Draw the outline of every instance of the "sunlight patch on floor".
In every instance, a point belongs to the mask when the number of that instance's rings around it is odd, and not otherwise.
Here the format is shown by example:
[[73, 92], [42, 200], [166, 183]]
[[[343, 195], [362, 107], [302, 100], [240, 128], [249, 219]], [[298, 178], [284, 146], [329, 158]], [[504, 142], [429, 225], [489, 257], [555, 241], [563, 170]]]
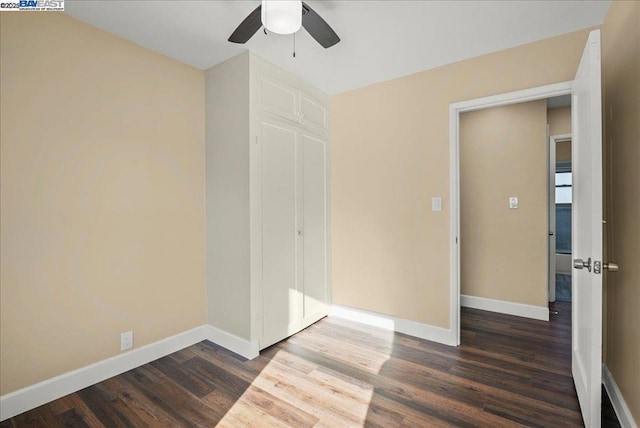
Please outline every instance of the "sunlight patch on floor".
[[[257, 426], [264, 427], [298, 426], [300, 421], [290, 420], [286, 423], [269, 415], [265, 409], [274, 412], [274, 397], [298, 410], [288, 409], [292, 415], [300, 411], [323, 425], [330, 426], [362, 426], [366, 420], [374, 391], [374, 386], [351, 377], [346, 373], [337, 373], [284, 350], [280, 349], [237, 401], [233, 404], [217, 426], [222, 427]], [[304, 336], [305, 348], [316, 353], [323, 358], [330, 358], [357, 370], [378, 374], [390, 358], [390, 354], [372, 350], [365, 352], [359, 347], [326, 336], [320, 341], [310, 341], [311, 334], [307, 334], [303, 331], [290, 338], [287, 342], [295, 344], [297, 335]], [[393, 340], [393, 332], [380, 332], [388, 336], [390, 351]], [[215, 400], [214, 390], [207, 399]], [[287, 409], [281, 409], [284, 414], [288, 414]], [[287, 420], [286, 416], [281, 419]]]

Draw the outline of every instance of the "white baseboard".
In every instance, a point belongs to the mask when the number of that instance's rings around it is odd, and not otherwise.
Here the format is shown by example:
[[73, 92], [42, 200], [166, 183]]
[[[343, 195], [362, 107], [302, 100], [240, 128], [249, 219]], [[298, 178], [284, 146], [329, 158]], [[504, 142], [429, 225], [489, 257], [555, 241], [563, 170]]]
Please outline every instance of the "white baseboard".
[[455, 346], [450, 329], [429, 325], [393, 316], [345, 306], [337, 305], [332, 305], [329, 316], [345, 319], [384, 329], [389, 330], [448, 345]]
[[196, 328], [139, 348], [135, 349], [87, 366], [46, 380], [0, 397], [0, 421], [7, 419], [59, 398], [155, 360], [204, 340], [208, 338], [205, 326], [201, 326]]
[[248, 359], [255, 359], [259, 354], [259, 345], [257, 341], [251, 341], [244, 339], [220, 329], [210, 325], [205, 325], [207, 339], [231, 351]]
[[605, 388], [608, 394], [619, 422], [623, 428], [637, 428], [638, 426], [633, 417], [616, 382], [607, 366], [603, 364], [602, 371], [602, 380]]
[[204, 325], [159, 341], [118, 355], [82, 368], [46, 380], [11, 393], [0, 396], [0, 421], [7, 419], [69, 394], [158, 359], [204, 340], [209, 340], [248, 359], [253, 359], [259, 355], [258, 342], [251, 342], [209, 325]]
[[549, 309], [545, 306], [536, 306], [524, 304], [491, 299], [473, 296], [461, 295], [460, 298], [460, 303], [462, 307], [466, 307], [495, 312], [540, 320], [549, 321]]

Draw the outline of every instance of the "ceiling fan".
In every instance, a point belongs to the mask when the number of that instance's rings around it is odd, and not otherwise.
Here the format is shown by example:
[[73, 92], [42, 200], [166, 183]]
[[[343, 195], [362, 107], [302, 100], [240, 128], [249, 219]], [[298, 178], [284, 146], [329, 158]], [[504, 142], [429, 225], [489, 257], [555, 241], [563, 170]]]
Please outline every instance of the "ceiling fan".
[[245, 43], [264, 25], [267, 30], [280, 34], [292, 34], [299, 30], [301, 26], [324, 48], [329, 48], [341, 40], [327, 22], [304, 2], [297, 0], [262, 0], [262, 4], [255, 9], [245, 18], [231, 35], [227, 41], [241, 44]]

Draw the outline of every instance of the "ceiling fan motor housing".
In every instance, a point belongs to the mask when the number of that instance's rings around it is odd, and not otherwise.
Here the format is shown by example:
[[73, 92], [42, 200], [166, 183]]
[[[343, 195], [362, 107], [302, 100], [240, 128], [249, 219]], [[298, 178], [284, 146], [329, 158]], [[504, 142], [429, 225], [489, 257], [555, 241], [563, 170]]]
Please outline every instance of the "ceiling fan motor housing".
[[261, 21], [264, 27], [271, 32], [284, 35], [297, 32], [302, 26], [302, 0], [262, 0], [261, 11]]

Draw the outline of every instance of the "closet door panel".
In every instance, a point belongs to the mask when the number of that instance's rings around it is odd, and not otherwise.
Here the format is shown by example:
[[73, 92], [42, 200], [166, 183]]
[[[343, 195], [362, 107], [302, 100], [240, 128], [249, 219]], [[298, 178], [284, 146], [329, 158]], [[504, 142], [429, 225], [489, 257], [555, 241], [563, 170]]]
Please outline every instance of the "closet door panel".
[[301, 124], [312, 129], [315, 127], [325, 130], [328, 128], [328, 110], [322, 103], [305, 93], [301, 93]]
[[291, 325], [302, 318], [301, 296], [298, 278], [297, 259], [297, 230], [298, 224], [296, 186], [296, 160], [298, 156], [297, 131], [284, 125], [261, 121], [262, 161], [262, 272], [263, 334], [260, 347], [264, 348], [290, 335]]
[[303, 198], [304, 238], [303, 250], [304, 318], [314, 318], [311, 322], [327, 315], [328, 306], [327, 285], [327, 230], [326, 195], [326, 173], [327, 169], [326, 160], [326, 141], [303, 133], [302, 137], [303, 153], [303, 169], [304, 173], [303, 184]]
[[280, 81], [262, 76], [260, 79], [260, 106], [266, 111], [288, 119], [294, 121], [298, 121], [298, 91], [294, 88]]

